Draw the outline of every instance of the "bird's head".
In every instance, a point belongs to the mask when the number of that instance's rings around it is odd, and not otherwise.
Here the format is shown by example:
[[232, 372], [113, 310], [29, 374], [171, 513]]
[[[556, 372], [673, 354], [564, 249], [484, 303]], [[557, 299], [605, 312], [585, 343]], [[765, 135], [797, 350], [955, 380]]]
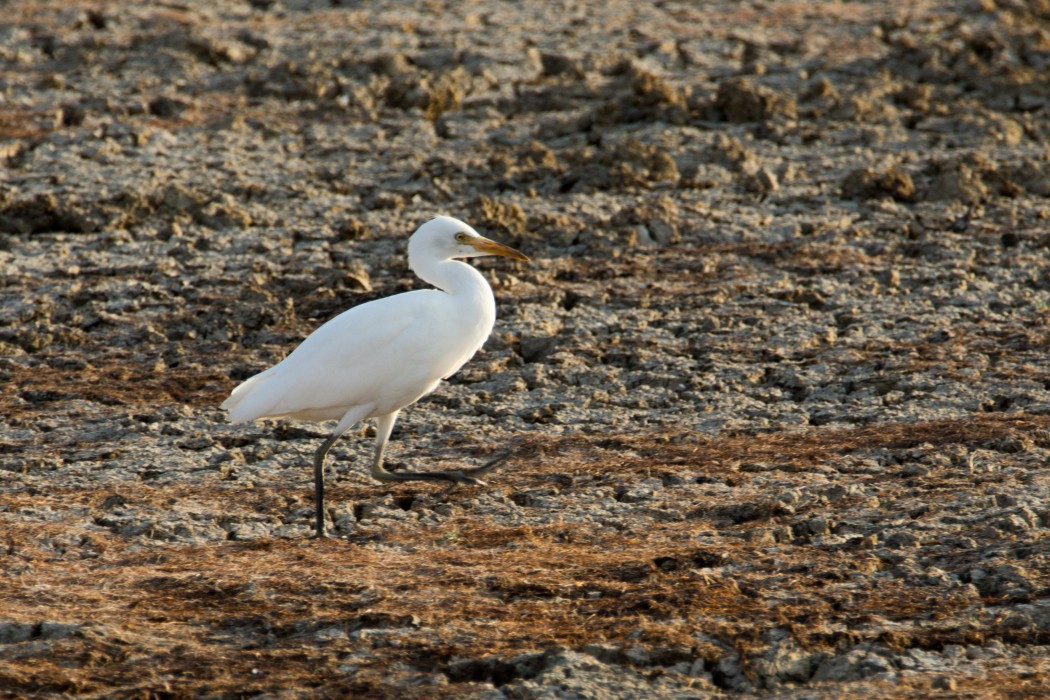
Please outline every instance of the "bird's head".
[[409, 258], [420, 256], [442, 259], [468, 258], [492, 255], [502, 256], [522, 261], [529, 261], [528, 257], [515, 249], [481, 236], [472, 227], [452, 217], [438, 216], [419, 227], [411, 237], [409, 243]]

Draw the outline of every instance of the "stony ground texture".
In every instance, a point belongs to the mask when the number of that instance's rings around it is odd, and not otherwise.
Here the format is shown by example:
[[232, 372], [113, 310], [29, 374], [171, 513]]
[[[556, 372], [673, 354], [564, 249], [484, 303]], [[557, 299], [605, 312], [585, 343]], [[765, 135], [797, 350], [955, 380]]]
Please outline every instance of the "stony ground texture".
[[[1050, 5], [1044, 0], [877, 2], [345, 2], [313, 0], [7, 1], [0, 4], [0, 697], [75, 697], [880, 698], [1046, 698], [1050, 681], [1050, 366]], [[310, 456], [326, 428], [290, 422], [229, 427], [217, 406], [235, 383], [277, 361], [313, 328], [347, 307], [418, 286], [403, 260], [407, 234], [435, 213], [450, 213], [533, 256], [533, 262], [479, 261], [496, 292], [501, 316], [489, 345], [451, 381], [402, 417], [391, 459], [420, 469], [474, 465], [510, 450], [488, 488], [463, 488], [443, 497], [433, 485], [384, 486], [367, 479], [368, 426], [339, 442], [329, 474], [331, 541], [310, 541]]]

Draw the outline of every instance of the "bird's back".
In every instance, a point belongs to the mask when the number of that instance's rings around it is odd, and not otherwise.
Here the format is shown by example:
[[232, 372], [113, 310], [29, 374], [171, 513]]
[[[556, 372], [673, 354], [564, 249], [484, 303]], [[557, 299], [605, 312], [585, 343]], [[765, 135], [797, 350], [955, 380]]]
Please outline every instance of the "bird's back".
[[476, 352], [491, 331], [494, 318], [490, 291], [489, 300], [448, 294], [435, 290], [419, 290], [377, 300], [349, 309], [317, 329], [282, 362], [240, 384], [223, 405], [233, 423], [268, 417], [294, 417], [309, 420], [332, 420], [341, 418], [351, 408], [373, 403], [366, 417], [384, 415], [411, 403], [432, 390], [441, 379], [452, 374]]

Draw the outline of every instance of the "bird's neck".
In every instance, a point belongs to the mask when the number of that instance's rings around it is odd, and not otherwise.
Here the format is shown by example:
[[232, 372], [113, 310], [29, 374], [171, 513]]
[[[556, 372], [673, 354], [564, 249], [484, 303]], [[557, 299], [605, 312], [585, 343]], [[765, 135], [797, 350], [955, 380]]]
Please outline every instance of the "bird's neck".
[[470, 265], [457, 260], [445, 260], [420, 262], [410, 260], [410, 268], [423, 280], [453, 296], [479, 296], [483, 298], [492, 298], [492, 291], [485, 279], [477, 270]]

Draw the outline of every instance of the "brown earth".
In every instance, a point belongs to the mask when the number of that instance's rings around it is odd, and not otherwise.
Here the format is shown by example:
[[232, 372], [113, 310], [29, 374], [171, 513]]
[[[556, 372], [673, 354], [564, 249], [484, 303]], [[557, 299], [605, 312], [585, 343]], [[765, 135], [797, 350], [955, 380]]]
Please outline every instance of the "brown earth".
[[[869, 2], [423, 3], [251, 0], [103, 3], [11, 0], [0, 7], [0, 289], [0, 697], [1050, 698], [1050, 369], [1050, 120], [1050, 6], [1045, 2]], [[406, 411], [394, 435], [392, 462], [411, 450], [414, 468], [448, 468], [510, 453], [488, 484], [442, 495], [430, 485], [382, 486], [366, 477], [370, 426], [339, 441], [328, 473], [330, 541], [312, 541], [309, 460], [326, 427], [289, 422], [230, 427], [217, 406], [237, 382], [277, 361], [311, 330], [346, 307], [420, 286], [405, 266], [404, 239], [419, 223], [442, 212], [529, 253], [534, 262], [479, 261], [496, 294], [501, 319], [485, 349], [435, 394]]]

